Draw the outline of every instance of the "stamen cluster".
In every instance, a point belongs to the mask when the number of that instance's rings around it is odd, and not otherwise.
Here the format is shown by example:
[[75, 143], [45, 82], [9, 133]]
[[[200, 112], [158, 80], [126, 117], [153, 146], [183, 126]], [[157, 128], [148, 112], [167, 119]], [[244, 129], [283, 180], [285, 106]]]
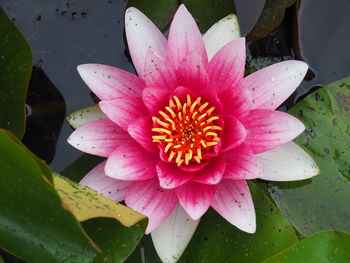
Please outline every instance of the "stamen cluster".
[[169, 100], [169, 105], [165, 107], [165, 111], [159, 111], [160, 117], [153, 117], [154, 126], [151, 130], [157, 134], [152, 136], [153, 142], [159, 143], [163, 148], [164, 153], [168, 153], [168, 162], [174, 161], [178, 166], [185, 165], [189, 165], [192, 163], [201, 163], [204, 153], [210, 151], [213, 146], [217, 145], [220, 139], [219, 134], [222, 129], [217, 123], [220, 118], [214, 114], [215, 106], [209, 107], [209, 102], [202, 102], [200, 96], [193, 101], [190, 95], [186, 94], [186, 102], [182, 103], [178, 97], [176, 96]]

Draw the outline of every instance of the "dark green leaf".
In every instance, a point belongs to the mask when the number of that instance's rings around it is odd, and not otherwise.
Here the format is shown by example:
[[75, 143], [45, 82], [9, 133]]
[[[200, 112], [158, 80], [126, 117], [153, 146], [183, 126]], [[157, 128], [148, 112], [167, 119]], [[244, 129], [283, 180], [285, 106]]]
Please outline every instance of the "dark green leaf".
[[350, 233], [331, 231], [324, 232], [318, 233], [303, 240], [294, 245], [280, 253], [263, 262], [266, 263], [295, 263], [299, 262], [318, 263], [328, 263], [332, 262], [337, 263], [345, 263], [350, 262], [350, 255], [349, 251], [350, 243]]
[[[260, 188], [251, 182], [250, 187], [252, 191], [257, 217], [257, 232], [254, 234], [248, 234], [238, 229], [229, 223], [215, 212], [211, 210], [204, 215], [196, 232], [190, 243], [186, 249], [184, 254], [179, 261], [184, 263], [195, 262], [209, 263], [216, 262], [237, 262], [241, 263], [248, 262], [259, 262], [279, 252], [293, 244], [297, 241], [294, 231], [290, 224], [285, 220], [274, 205], [268, 199]], [[143, 255], [145, 258], [145, 262], [153, 263], [160, 262], [153, 247], [151, 238], [145, 237], [139, 247], [128, 261], [129, 263], [136, 262]], [[233, 261], [226, 261], [231, 258]]]
[[5, 14], [0, 7], [0, 91], [0, 106], [1, 110], [0, 121], [0, 127], [11, 131], [19, 138], [23, 137], [25, 125], [25, 100], [29, 81], [32, 67], [32, 57], [30, 48], [25, 39]]
[[205, 33], [210, 27], [221, 19], [225, 17], [230, 14], [236, 14], [236, 11], [233, 0], [223, 0], [219, 1], [215, 0], [208, 0], [204, 1], [200, 0], [183, 0], [183, 2], [196, 20], [201, 32]]
[[285, 11], [286, 8], [294, 4], [297, 0], [266, 0], [265, 5], [259, 18], [256, 24], [247, 37], [249, 41], [256, 40], [262, 38], [272, 31], [275, 28], [280, 25], [284, 17]]
[[141, 11], [150, 18], [150, 19], [158, 28], [164, 32], [167, 30], [177, 9], [179, 5], [177, 0], [128, 0], [127, 7], [135, 7]]
[[0, 209], [1, 213], [0, 222], [0, 246], [15, 255], [31, 263], [51, 263], [74, 262], [78, 263], [91, 262], [97, 253], [92, 244], [86, 236], [81, 227], [72, 214], [63, 208], [61, 200], [53, 188], [43, 175], [41, 168], [31, 154], [12, 139], [6, 131], [0, 129]]
[[350, 81], [350, 77], [321, 88], [311, 94], [293, 107], [290, 113], [298, 118], [305, 124], [306, 128], [305, 132], [297, 138], [296, 142], [311, 154], [311, 155], [317, 163], [321, 171], [320, 175], [306, 181], [279, 183], [270, 183], [269, 190], [273, 199], [282, 212], [303, 235], [309, 235], [323, 230], [332, 229], [346, 231], [350, 231], [350, 208], [349, 204], [350, 196], [350, 170]]
[[100, 163], [104, 160], [104, 158], [87, 154], [83, 154], [72, 163], [63, 170], [62, 170], [60, 174], [76, 182], [79, 182], [89, 171]]
[[141, 221], [132, 227], [128, 228], [125, 227], [115, 220], [107, 218], [98, 218], [83, 223], [84, 228], [85, 228], [89, 235], [104, 252], [95, 258], [94, 263], [120, 263], [125, 261], [134, 250], [142, 237], [146, 228], [147, 224], [147, 220], [145, 219]]

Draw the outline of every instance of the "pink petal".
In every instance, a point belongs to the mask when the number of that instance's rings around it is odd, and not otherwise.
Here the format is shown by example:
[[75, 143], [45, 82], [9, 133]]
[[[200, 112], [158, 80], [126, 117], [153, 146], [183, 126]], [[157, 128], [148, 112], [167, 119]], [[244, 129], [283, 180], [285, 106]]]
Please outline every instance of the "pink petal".
[[149, 114], [152, 116], [158, 115], [159, 110], [163, 110], [165, 106], [167, 106], [169, 102], [169, 91], [165, 89], [162, 89], [155, 87], [144, 88], [142, 96], [144, 105], [145, 105], [148, 110]]
[[108, 157], [120, 144], [132, 142], [132, 140], [128, 133], [126, 132], [117, 125], [108, 119], [104, 119], [100, 120], [96, 120], [88, 122], [84, 124], [75, 130], [70, 136], [67, 141], [74, 147], [84, 152], [104, 157]]
[[245, 145], [246, 144], [242, 144], [233, 150], [225, 153], [224, 156], [226, 160], [226, 169], [224, 174], [224, 178], [236, 180], [249, 179], [253, 179], [261, 177], [263, 174], [257, 158], [253, 153], [249, 146]]
[[221, 91], [218, 95], [222, 104], [224, 109], [223, 114], [224, 116], [231, 115], [235, 116], [237, 118], [242, 121], [243, 120], [247, 117], [251, 108], [252, 102], [252, 95], [251, 91], [247, 89], [244, 89], [239, 85], [232, 89], [227, 89], [223, 91]]
[[242, 84], [246, 89], [251, 89], [253, 96], [254, 108], [259, 109], [275, 109], [281, 105], [295, 90], [303, 79], [308, 69], [308, 65], [303, 62], [290, 60], [292, 61], [286, 61], [275, 64], [255, 72], [243, 79]]
[[213, 185], [219, 183], [221, 180], [225, 171], [225, 165], [226, 167], [225, 159], [221, 155], [217, 157], [210, 160], [209, 164], [207, 165], [205, 169], [203, 169], [196, 173], [196, 175], [191, 179], [199, 183]]
[[256, 229], [256, 222], [255, 211], [250, 191], [247, 184], [244, 180], [231, 180], [225, 179], [217, 185], [217, 189], [216, 194], [212, 203], [212, 207], [222, 216], [229, 222], [237, 227], [242, 230], [249, 233], [254, 233]]
[[245, 38], [239, 38], [230, 42], [217, 52], [215, 56], [211, 60], [208, 66], [208, 73], [211, 85], [215, 87], [218, 90], [232, 89], [236, 88], [237, 84], [241, 81], [244, 75], [245, 67], [246, 53], [245, 42]]
[[216, 192], [216, 186], [203, 184], [191, 181], [190, 181], [185, 184], [177, 188], [176, 187], [176, 192], [179, 199], [181, 205], [185, 210], [189, 214], [193, 220], [197, 220], [207, 211], [211, 204], [213, 199]]
[[119, 98], [112, 100], [106, 100], [99, 102], [100, 109], [107, 115], [107, 117], [117, 124], [125, 130], [127, 129], [132, 120], [145, 115], [147, 111], [143, 103], [141, 98], [137, 97], [122, 97], [124, 98]]
[[108, 100], [113, 99], [118, 97], [133, 96], [141, 96], [142, 90], [145, 85], [143, 80], [132, 74], [123, 70], [110, 66], [98, 64], [84, 64], [78, 66], [77, 69], [81, 77], [90, 89], [102, 100]]
[[140, 182], [133, 182], [129, 188], [127, 193], [125, 197], [125, 201], [127, 206], [145, 215], [149, 218], [149, 222], [146, 230], [146, 234], [151, 232], [156, 228], [164, 221], [165, 221], [178, 204], [178, 200], [174, 190], [167, 190], [160, 188], [157, 177], [149, 180]]
[[126, 10], [125, 17], [125, 28], [128, 45], [131, 57], [136, 70], [139, 76], [142, 76], [144, 72], [145, 61], [146, 55], [149, 49], [158, 54], [161, 58], [166, 58], [167, 41], [163, 34], [159, 30], [144, 14], [134, 7], [131, 7]]
[[159, 180], [160, 181], [160, 185], [162, 188], [169, 189], [175, 188], [189, 181], [194, 175], [194, 173], [186, 172], [185, 172], [180, 169], [174, 164], [165, 163], [161, 160], [156, 167]]
[[193, 92], [193, 91], [186, 87], [180, 86], [176, 88], [170, 95], [171, 99], [173, 96], [177, 96], [180, 100], [181, 101], [185, 101], [186, 99], [186, 95], [188, 94], [193, 98], [195, 98], [195, 96]]
[[236, 147], [242, 143], [246, 138], [247, 136], [247, 132], [245, 128], [241, 122], [236, 118], [233, 116], [229, 116], [225, 118], [225, 125], [224, 129], [222, 133], [222, 151], [227, 151], [232, 149]]
[[250, 112], [250, 113], [244, 124], [248, 131], [248, 135], [245, 142], [249, 146], [250, 146], [254, 153], [259, 153], [267, 151], [273, 149], [290, 141], [296, 138], [305, 128], [302, 122], [301, 122], [296, 118], [288, 114], [282, 112], [270, 110], [254, 110]]
[[178, 80], [178, 84], [182, 86], [186, 87], [194, 91], [201, 90], [207, 88], [208, 84], [208, 78], [205, 67], [206, 67], [206, 62], [203, 58], [199, 53], [195, 51], [187, 55], [183, 60], [178, 63], [177, 74]]
[[106, 161], [104, 161], [91, 170], [80, 182], [80, 184], [88, 187], [98, 192], [112, 200], [116, 202], [119, 202], [123, 200], [127, 192], [128, 187], [131, 183], [128, 181], [117, 180], [110, 177], [106, 176], [104, 169]]
[[145, 69], [143, 77], [148, 87], [154, 87], [160, 89], [170, 90], [174, 90], [177, 86], [177, 82], [176, 75], [173, 69], [161, 58], [156, 54], [150, 50], [149, 51], [146, 56]]
[[151, 130], [153, 126], [152, 125], [152, 121], [150, 117], [141, 117], [137, 119], [132, 121], [128, 128], [128, 131], [131, 137], [135, 139], [139, 144], [147, 150], [151, 152], [153, 152], [157, 151], [157, 149], [156, 145], [152, 140], [152, 132]]
[[197, 26], [195, 21], [184, 5], [180, 5], [175, 15], [170, 27], [168, 42], [168, 57], [176, 69], [178, 67], [179, 63], [191, 53], [194, 51], [198, 52], [201, 57], [207, 62], [207, 56], [203, 40], [200, 32]]
[[105, 171], [106, 175], [114, 178], [122, 180], [134, 181], [145, 180], [157, 176], [156, 169], [156, 164], [159, 159], [157, 154], [148, 152], [135, 142], [129, 142], [131, 143], [121, 145], [117, 148], [113, 152], [108, 159], [105, 167]]

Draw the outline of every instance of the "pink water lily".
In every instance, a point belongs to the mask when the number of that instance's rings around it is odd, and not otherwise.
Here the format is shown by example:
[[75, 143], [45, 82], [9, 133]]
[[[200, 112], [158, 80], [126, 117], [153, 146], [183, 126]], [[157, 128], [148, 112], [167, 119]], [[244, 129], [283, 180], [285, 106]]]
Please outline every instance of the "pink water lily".
[[286, 61], [267, 67], [244, 78], [245, 62], [245, 38], [238, 38], [239, 30], [235, 15], [231, 15], [218, 22], [203, 37], [191, 15], [182, 4], [174, 16], [167, 39], [147, 17], [135, 8], [127, 9], [125, 19], [126, 33], [130, 53], [138, 76], [110, 66], [95, 64], [79, 65], [78, 71], [85, 82], [101, 100], [99, 107], [106, 117], [85, 123], [75, 130], [68, 140], [70, 144], [84, 152], [109, 158], [85, 176], [81, 183], [88, 186], [118, 202], [124, 200], [128, 206], [148, 216], [149, 222], [146, 232], [151, 234], [158, 253], [164, 262], [173, 262], [180, 256], [193, 234], [201, 217], [211, 206], [229, 222], [245, 232], [254, 233], [256, 227], [254, 206], [246, 180], [258, 178], [280, 181], [308, 179], [318, 173], [318, 168], [306, 152], [292, 142], [304, 129], [304, 125], [295, 117], [276, 110], [294, 91], [304, 77], [308, 67], [303, 61]]

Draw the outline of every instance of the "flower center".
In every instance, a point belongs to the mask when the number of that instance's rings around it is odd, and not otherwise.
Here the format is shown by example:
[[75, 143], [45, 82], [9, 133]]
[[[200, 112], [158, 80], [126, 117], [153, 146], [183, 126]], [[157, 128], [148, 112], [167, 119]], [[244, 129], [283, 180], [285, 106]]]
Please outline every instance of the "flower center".
[[176, 96], [169, 100], [169, 105], [165, 107], [165, 111], [159, 111], [160, 116], [152, 118], [155, 127], [151, 129], [156, 135], [152, 136], [153, 142], [159, 143], [163, 148], [164, 153], [168, 154], [168, 162], [175, 162], [179, 166], [183, 164], [188, 165], [195, 162], [200, 163], [203, 158], [203, 154], [211, 150], [218, 142], [220, 140], [219, 133], [222, 129], [217, 123], [220, 118], [214, 114], [215, 106], [210, 107], [208, 102], [201, 102], [201, 97], [199, 97], [193, 101], [188, 93], [186, 97], [186, 102], [182, 103], [178, 97]]

